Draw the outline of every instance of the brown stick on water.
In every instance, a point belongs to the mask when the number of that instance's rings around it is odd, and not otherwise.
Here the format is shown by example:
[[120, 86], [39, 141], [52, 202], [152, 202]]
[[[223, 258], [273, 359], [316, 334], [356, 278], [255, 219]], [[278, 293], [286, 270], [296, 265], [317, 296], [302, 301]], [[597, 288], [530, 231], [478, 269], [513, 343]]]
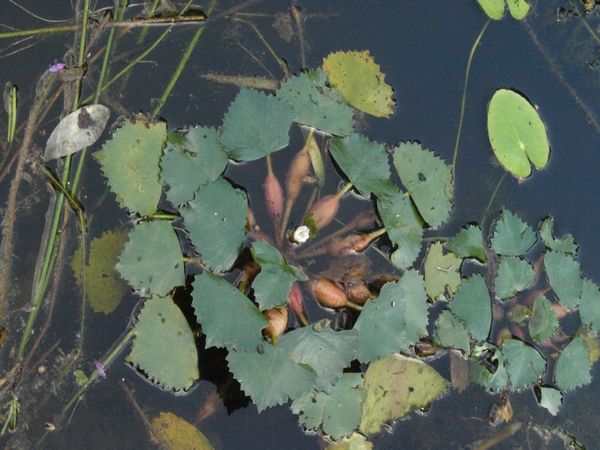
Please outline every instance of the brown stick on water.
[[57, 74], [48, 71], [42, 75], [36, 89], [36, 99], [30, 111], [24, 136], [22, 145], [19, 150], [19, 154], [15, 174], [9, 193], [8, 204], [2, 225], [2, 233], [3, 237], [0, 249], [1, 257], [0, 264], [1, 268], [0, 279], [0, 318], [4, 318], [4, 312], [10, 272], [10, 266], [12, 255], [14, 226], [18, 191], [29, 149], [36, 126], [37, 118], [51, 86]]

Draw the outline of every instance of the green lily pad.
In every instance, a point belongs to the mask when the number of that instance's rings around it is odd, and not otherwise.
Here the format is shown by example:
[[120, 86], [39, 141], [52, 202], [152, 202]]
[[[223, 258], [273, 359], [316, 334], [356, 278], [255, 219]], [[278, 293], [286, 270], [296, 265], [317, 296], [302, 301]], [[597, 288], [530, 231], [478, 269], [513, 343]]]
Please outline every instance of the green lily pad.
[[182, 204], [192, 200], [199, 187], [217, 179], [226, 168], [228, 161], [227, 156], [222, 149], [216, 129], [207, 127], [193, 127], [183, 135], [178, 132], [170, 133], [166, 149], [161, 161], [162, 171], [160, 175], [161, 183], [169, 188], [165, 189], [168, 201], [176, 205]]
[[170, 297], [162, 298], [154, 296], [146, 300], [134, 328], [136, 336], [133, 341], [132, 350], [127, 361], [143, 370], [151, 380], [169, 389], [181, 390], [190, 388], [199, 377], [197, 352], [194, 336], [183, 314]]
[[463, 228], [458, 234], [448, 240], [446, 244], [446, 249], [460, 258], [475, 258], [484, 264], [487, 261], [483, 245], [483, 234], [481, 228], [477, 225], [470, 224], [467, 228]]
[[580, 276], [580, 264], [567, 254], [552, 251], [548, 251], [544, 256], [544, 263], [548, 280], [553, 290], [560, 301], [569, 309], [574, 309], [578, 306], [582, 293], [583, 281]]
[[367, 394], [363, 389], [356, 389], [364, 383], [361, 373], [348, 373], [342, 375], [341, 379], [332, 388], [329, 394], [315, 390], [308, 392], [294, 401], [291, 406], [292, 411], [300, 416], [299, 421], [308, 430], [316, 430], [322, 425], [323, 432], [337, 440], [345, 436], [349, 436], [359, 426], [361, 415], [361, 406]]
[[523, 19], [527, 14], [531, 6], [524, 0], [506, 0], [509, 10], [513, 18], [519, 20]]
[[409, 341], [406, 332], [406, 296], [404, 290], [399, 283], [389, 282], [383, 286], [378, 298], [366, 302], [354, 328], [358, 333], [359, 345], [357, 359], [364, 363], [378, 360], [396, 352], [407, 349], [415, 342]]
[[432, 151], [422, 148], [419, 143], [403, 142], [394, 151], [394, 165], [404, 186], [412, 198], [425, 222], [432, 227], [438, 227], [448, 219], [452, 206], [451, 200], [453, 196], [454, 186], [452, 178], [452, 169], [450, 165], [446, 165], [443, 160], [435, 156]]
[[261, 310], [269, 309], [275, 307], [279, 307], [287, 303], [292, 284], [296, 281], [306, 281], [308, 278], [303, 271], [296, 267], [287, 265], [278, 250], [271, 246], [264, 239], [253, 242], [252, 251], [255, 261], [261, 265], [261, 271], [252, 283], [255, 299]]
[[262, 329], [268, 326], [269, 322], [256, 306], [236, 288], [227, 281], [208, 272], [204, 272], [197, 276], [193, 284], [192, 300], [192, 306], [195, 310], [198, 322], [202, 325], [202, 330], [206, 337], [206, 346], [224, 347], [228, 349], [241, 350], [256, 350], [258, 346], [266, 344], [262, 337]]
[[236, 98], [225, 115], [221, 129], [221, 141], [228, 155], [233, 159], [243, 161], [250, 161], [258, 159], [287, 146], [289, 142], [289, 127], [296, 118], [296, 113], [288, 103], [273, 96], [268, 96], [260, 92], [242, 87]]
[[401, 192], [395, 191], [388, 192], [380, 192], [378, 197], [377, 208], [388, 235], [393, 244], [399, 246], [390, 257], [392, 264], [401, 269], [406, 269], [412, 265], [421, 251], [421, 240], [423, 232], [422, 224], [417, 212], [411, 203], [409, 198], [404, 196]]
[[215, 271], [221, 272], [229, 270], [239, 255], [245, 238], [245, 227], [247, 220], [248, 208], [246, 192], [231, 186], [226, 180], [220, 178], [201, 187], [197, 192], [194, 200], [180, 209], [181, 214], [184, 219], [184, 225], [189, 232], [193, 244], [202, 257], [203, 262]]
[[530, 227], [517, 216], [506, 209], [504, 209], [501, 214], [500, 218], [496, 221], [494, 234], [491, 240], [491, 244], [494, 251], [500, 255], [511, 256], [518, 256], [524, 254], [534, 245], [537, 240], [536, 234], [531, 227]]
[[477, 274], [471, 276], [460, 286], [453, 299], [448, 305], [450, 309], [459, 319], [465, 323], [467, 329], [475, 340], [483, 341], [488, 338], [492, 322], [492, 310], [490, 294], [483, 276]]
[[521, 341], [516, 339], [504, 339], [502, 346], [502, 353], [504, 357], [508, 362], [506, 368], [510, 378], [511, 386], [511, 390], [515, 391], [535, 382], [539, 379], [543, 378], [546, 368], [546, 361], [537, 350]]
[[577, 387], [589, 384], [591, 381], [591, 376], [590, 372], [591, 366], [588, 347], [582, 337], [578, 336], [570, 341], [562, 351], [557, 361], [555, 369], [555, 384], [562, 390], [571, 390]]
[[322, 327], [323, 323], [319, 322], [310, 327], [302, 327], [285, 334], [279, 339], [278, 347], [292, 351], [295, 362], [308, 364], [317, 373], [316, 388], [329, 393], [331, 386], [338, 382], [344, 368], [348, 367], [351, 361], [356, 358], [357, 336], [356, 330], [344, 330], [337, 332], [333, 331], [329, 326]]
[[297, 122], [337, 136], [347, 136], [353, 132], [353, 111], [344, 97], [340, 92], [327, 86], [327, 75], [321, 69], [313, 71], [309, 71], [297, 76], [289, 78], [280, 88], [277, 92], [277, 97], [287, 101], [294, 109], [298, 113]]
[[506, 388], [508, 381], [508, 376], [504, 362], [505, 358], [497, 347], [486, 342], [481, 345], [474, 348], [470, 359], [471, 363], [471, 367], [469, 371], [469, 378], [474, 382], [484, 387], [493, 391], [501, 390]]
[[447, 285], [452, 292], [456, 292], [461, 282], [460, 269], [462, 261], [453, 254], [449, 253], [445, 255], [443, 253], [443, 246], [440, 242], [436, 242], [428, 249], [425, 265], [425, 285], [427, 293], [431, 299], [435, 300], [440, 294], [444, 292]]
[[519, 177], [526, 178], [531, 174], [530, 160], [538, 169], [544, 168], [549, 159], [550, 149], [545, 126], [533, 105], [521, 95], [514, 91], [500, 88], [493, 96], [488, 109], [488, 134], [492, 148], [496, 156], [505, 169]]
[[581, 322], [589, 327], [593, 332], [600, 332], [600, 291], [597, 285], [590, 280], [584, 278], [583, 282], [581, 300], [579, 308], [579, 312], [581, 317]]
[[502, 300], [514, 297], [516, 293], [524, 290], [528, 287], [532, 285], [535, 280], [535, 275], [533, 267], [528, 261], [515, 256], [501, 256], [500, 263], [498, 269], [498, 275], [495, 282], [496, 295]]
[[486, 14], [491, 18], [495, 20], [501, 19], [504, 14], [505, 10], [505, 0], [478, 0], [478, 2]]
[[460, 322], [452, 312], [444, 309], [438, 318], [435, 325], [435, 331], [434, 333], [435, 341], [440, 347], [447, 348], [453, 348], [457, 350], [461, 350], [467, 354], [470, 352], [470, 344], [469, 333], [464, 323]]
[[293, 354], [289, 351], [265, 343], [260, 352], [230, 351], [227, 358], [229, 368], [239, 382], [243, 391], [251, 397], [259, 412], [269, 407], [287, 402], [288, 398], [294, 400], [312, 389], [316, 376], [310, 367], [295, 362]]
[[367, 397], [363, 405], [360, 431], [368, 435], [378, 433], [384, 424], [404, 417], [417, 408], [426, 408], [436, 399], [445, 393], [450, 383], [441, 376], [431, 367], [422, 361], [397, 354], [393, 354], [384, 359], [371, 364], [365, 374], [365, 384], [364, 388], [367, 392]]
[[384, 145], [376, 143], [361, 135], [354, 133], [349, 136], [344, 138], [332, 138], [330, 145], [330, 150], [331, 154], [341, 169], [358, 190], [363, 197], [369, 197], [371, 192], [377, 195], [379, 192], [394, 189], [394, 185], [390, 179], [390, 171], [387, 152]]
[[558, 320], [550, 301], [543, 296], [538, 296], [534, 301], [533, 309], [529, 321], [529, 332], [532, 338], [539, 342], [542, 342], [547, 339], [558, 330]]
[[542, 222], [540, 229], [540, 235], [548, 249], [559, 252], [576, 255], [578, 246], [575, 243], [572, 235], [567, 235], [561, 241], [553, 237], [553, 219], [549, 217]]
[[[109, 314], [115, 310], [126, 292], [127, 284], [115, 269], [127, 238], [127, 234], [122, 230], [104, 232], [101, 237], [93, 239], [90, 245], [90, 249], [85, 271], [85, 295], [95, 313], [102, 313]], [[77, 283], [82, 289], [84, 285], [81, 272], [83, 253], [80, 246], [75, 252], [71, 262], [71, 266], [76, 276]]]
[[137, 290], [144, 291], [148, 293], [164, 296], [177, 286], [181, 286], [185, 284], [184, 266], [180, 242], [170, 223], [159, 221], [138, 223], [129, 234], [129, 241], [125, 245], [118, 262], [116, 269], [124, 279]]
[[162, 187], [159, 181], [159, 163], [167, 136], [166, 124], [162, 122], [152, 123], [144, 115], [138, 115], [133, 119], [125, 123], [104, 146], [102, 150], [98, 151], [94, 155], [99, 162], [111, 188], [115, 194], [120, 205], [132, 212], [137, 212], [143, 216], [154, 213], [161, 195]]

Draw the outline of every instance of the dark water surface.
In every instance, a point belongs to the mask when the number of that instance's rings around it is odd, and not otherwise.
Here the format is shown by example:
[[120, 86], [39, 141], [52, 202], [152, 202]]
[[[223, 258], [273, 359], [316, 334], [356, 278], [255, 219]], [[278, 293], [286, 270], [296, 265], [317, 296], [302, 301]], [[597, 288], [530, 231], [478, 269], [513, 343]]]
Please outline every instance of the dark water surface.
[[[579, 258], [584, 275], [600, 283], [599, 185], [600, 159], [600, 128], [592, 122], [600, 117], [600, 70], [595, 69], [599, 44], [582, 23], [597, 31], [600, 16], [572, 17], [557, 23], [556, 9], [573, 7], [567, 1], [535, 3], [525, 25], [508, 17], [489, 24], [472, 62], [456, 175], [455, 206], [452, 218], [439, 234], [450, 236], [468, 222], [481, 222], [487, 204], [505, 170], [491, 164], [491, 152], [486, 131], [486, 107], [496, 88], [511, 87], [525, 94], [538, 108], [548, 130], [552, 151], [548, 166], [521, 184], [507, 176], [490, 211], [495, 214], [505, 205], [535, 227], [546, 215], [554, 216], [556, 236], [572, 233], [580, 247]], [[395, 114], [388, 119], [365, 118], [362, 132], [374, 140], [392, 145], [416, 139], [450, 163], [453, 156], [467, 61], [471, 47], [487, 20], [475, 0], [413, 1], [329, 1], [301, 0], [308, 68], [317, 68], [331, 51], [369, 49], [395, 92]], [[216, 389], [212, 381], [202, 380], [187, 396], [174, 396], [149, 384], [122, 362], [128, 349], [108, 369], [108, 377], [94, 383], [83, 396], [69, 420], [63, 420], [56, 431], [45, 439], [42, 448], [152, 448], [145, 425], [120, 386], [127, 385], [148, 417], [168, 410], [192, 423]], [[282, 78], [283, 74], [251, 29], [223, 19], [207, 24], [196, 50], [160, 114], [172, 129], [190, 125], [218, 126], [239, 88], [200, 78], [203, 73], [261, 76]], [[492, 437], [505, 426], [489, 426], [489, 412], [499, 398], [474, 385], [461, 395], [453, 391], [434, 403], [426, 414], [417, 414], [395, 425], [393, 433], [373, 438], [375, 448], [469, 448], [474, 442]], [[224, 404], [217, 400], [214, 413], [197, 425], [217, 449], [296, 449], [319, 448], [319, 437], [305, 434], [287, 406], [270, 408], [258, 415], [255, 405], [237, 408], [244, 403], [240, 399]], [[565, 429], [588, 448], [600, 448], [600, 437], [596, 430], [600, 412], [596, 400], [600, 396], [595, 377], [592, 384], [568, 393], [556, 418], [537, 405], [531, 390], [511, 395], [515, 420], [524, 424], [519, 432], [495, 448], [564, 448], [557, 437], [544, 441], [534, 430], [534, 424]], [[117, 99], [129, 112], [152, 112], [195, 28], [176, 27], [171, 37], [134, 70], [126, 88]], [[70, 33], [48, 36], [20, 53], [0, 59], [0, 81], [18, 84], [22, 101], [19, 123], [25, 119], [36, 80], [50, 64], [61, 60], [73, 37]], [[48, 197], [42, 183], [38, 204], [32, 205], [30, 214], [17, 222], [18, 261], [14, 263], [20, 288], [15, 305], [26, 304], [30, 290], [28, 283], [37, 252]], [[50, 422], [74, 392], [72, 385], [55, 388], [41, 379], [28, 395], [51, 398], [39, 411], [34, 400], [24, 399], [23, 419], [29, 428], [19, 439], [3, 437], [0, 442], [25, 449], [43, 434], [44, 422]], [[100, 358], [125, 329], [138, 298], [129, 293], [116, 311], [107, 316], [89, 314], [86, 350], [78, 367], [90, 374], [93, 358]], [[94, 237], [128, 219], [115, 205], [113, 193], [97, 206], [106, 188], [96, 163], [89, 159], [81, 198], [88, 213], [94, 212], [89, 235]], [[246, 17], [254, 22], [278, 55], [285, 59], [294, 73], [301, 71], [297, 37], [285, 43], [273, 27], [273, 14], [288, 12], [289, 1], [264, 1], [246, 10], [267, 15]], [[72, 345], [80, 295], [72, 282], [65, 281], [54, 314], [57, 322], [47, 340]], [[0, 23], [22, 29], [48, 26], [4, 0], [0, 2]], [[71, 18], [72, 12], [69, 1], [42, 2], [31, 0], [18, 3], [40, 16], [53, 19]], [[245, 167], [233, 166], [227, 175], [250, 191], [259, 193], [264, 173], [248, 175]], [[446, 379], [450, 377], [448, 355], [431, 363]], [[208, 355], [202, 374], [218, 373], [219, 358]], [[154, 26], [146, 40], [151, 43], [164, 29]], [[0, 188], [4, 200], [10, 183], [3, 181]], [[241, 44], [261, 61], [262, 67], [242, 49]], [[287, 156], [273, 155], [275, 163], [284, 164]], [[224, 10], [237, 2], [221, 2], [217, 10]], [[70, 252], [77, 246], [77, 232], [73, 232]], [[92, 52], [106, 44], [106, 32]], [[112, 6], [113, 2], [101, 1], [95, 9]], [[46, 138], [36, 135], [35, 142], [43, 147]], [[88, 76], [95, 77], [98, 64], [91, 66]], [[130, 41], [136, 40], [138, 30], [132, 30]], [[56, 123], [50, 121], [45, 128], [49, 132]], [[68, 266], [63, 278], [72, 277]], [[114, 63], [116, 73], [123, 63]], [[599, 375], [595, 364], [592, 377]]]

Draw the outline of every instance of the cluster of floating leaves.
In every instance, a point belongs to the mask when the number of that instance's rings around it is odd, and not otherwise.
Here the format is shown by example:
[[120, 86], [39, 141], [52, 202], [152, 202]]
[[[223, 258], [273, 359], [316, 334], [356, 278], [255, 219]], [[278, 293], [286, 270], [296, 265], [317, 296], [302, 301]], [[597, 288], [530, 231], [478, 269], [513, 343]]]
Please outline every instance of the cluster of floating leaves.
[[[555, 299], [540, 291], [528, 304], [519, 294], [540, 282], [525, 255], [538, 242], [538, 233], [506, 209], [494, 223], [492, 239], [486, 240], [480, 227], [472, 223], [450, 239], [428, 244], [423, 271], [416, 270], [424, 229], [440, 227], [450, 216], [454, 186], [451, 168], [429, 150], [414, 142], [403, 142], [391, 150], [354, 131], [351, 105], [380, 117], [391, 114], [391, 91], [367, 52], [350, 52], [328, 56], [321, 70], [310, 71], [286, 81], [273, 96], [243, 87], [226, 113], [220, 131], [202, 126], [168, 133], [165, 123], [153, 123], [140, 115], [123, 125], [96, 155], [119, 204], [142, 218], [130, 232], [115, 269], [147, 300], [136, 325], [136, 336], [129, 360], [162, 387], [187, 391], [198, 378], [197, 351], [192, 332], [168, 293], [185, 282], [186, 271], [180, 238], [170, 223], [144, 219], [155, 213], [162, 192], [177, 212], [204, 269], [194, 277], [192, 305], [208, 346], [227, 348], [229, 369], [260, 410], [289, 401], [306, 429], [322, 431], [337, 440], [358, 430], [367, 435], [378, 432], [383, 424], [409, 414], [413, 409], [426, 406], [445, 392], [449, 383], [418, 357], [400, 356], [428, 335], [430, 305], [439, 301], [446, 305], [436, 317], [432, 338], [438, 347], [458, 350], [470, 364], [470, 379], [490, 390], [518, 390], [535, 384], [540, 404], [556, 414], [563, 392], [590, 382], [590, 340], [588, 334], [600, 327], [600, 291], [590, 280], [582, 280], [573, 239], [555, 240], [550, 218], [542, 223], [539, 234], [547, 250], [543, 257], [548, 282]], [[325, 277], [307, 274], [295, 263], [289, 243], [265, 238], [247, 228], [253, 221], [247, 194], [222, 176], [229, 160], [253, 161], [278, 151], [289, 151], [289, 127], [299, 125], [329, 137], [329, 154], [358, 195], [372, 200], [381, 232], [393, 246], [387, 250], [390, 266], [405, 271], [399, 279], [388, 281], [368, 297], [353, 328], [335, 331], [327, 320], [316, 320], [308, 326], [288, 330], [276, 339], [263, 333], [271, 324], [264, 310], [294, 308], [295, 285], [308, 285]], [[375, 78], [381, 82], [367, 108], [349, 95], [342, 86], [356, 86], [350, 77], [353, 60], [358, 61], [361, 76]], [[242, 288], [229, 282], [224, 275], [235, 269], [243, 248], [248, 247], [260, 273]], [[583, 327], [577, 335], [556, 340], [560, 307], [567, 312], [579, 310]], [[546, 345], [565, 345], [554, 370], [554, 386], [543, 383], [547, 360], [532, 344]], [[514, 99], [504, 108], [489, 114], [490, 124], [521, 103]], [[490, 337], [493, 321], [507, 321], [509, 333]], [[461, 270], [465, 261], [478, 261], [474, 274], [464, 279]], [[539, 168], [546, 164], [519, 144], [516, 148]], [[365, 364], [366, 372], [344, 373], [355, 360]], [[321, 218], [309, 215], [305, 225], [312, 230]], [[310, 154], [315, 175], [321, 172], [317, 158]], [[518, 142], [530, 142], [526, 126]], [[392, 182], [392, 172], [400, 179], [402, 187]]]

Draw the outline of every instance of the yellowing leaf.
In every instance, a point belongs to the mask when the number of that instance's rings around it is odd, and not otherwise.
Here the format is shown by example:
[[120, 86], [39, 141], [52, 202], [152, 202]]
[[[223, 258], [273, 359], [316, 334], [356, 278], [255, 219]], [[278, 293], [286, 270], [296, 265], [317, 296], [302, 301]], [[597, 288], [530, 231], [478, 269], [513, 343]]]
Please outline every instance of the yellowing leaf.
[[205, 436], [193, 425], [173, 414], [168, 412], [161, 412], [159, 417], [152, 420], [152, 429], [151, 438], [153, 442], [160, 445], [160, 442], [156, 439], [155, 434], [159, 436], [166, 442], [171, 450], [185, 450], [189, 449], [202, 450], [212, 450], [213, 447]]
[[387, 117], [393, 113], [392, 106], [396, 103], [392, 98], [393, 89], [384, 82], [385, 74], [381, 73], [380, 68], [374, 61], [368, 50], [362, 52], [354, 51], [333, 53], [324, 59], [322, 68], [328, 75], [331, 87], [337, 88], [354, 108], [358, 109], [377, 117]]
[[[123, 231], [105, 232], [100, 238], [95, 238], [90, 245], [90, 251], [85, 271], [85, 294], [87, 299], [95, 312], [109, 314], [117, 307], [127, 288], [127, 283], [119, 275], [115, 268], [127, 237]], [[77, 284], [81, 287], [83, 286], [82, 272], [82, 252], [81, 247], [75, 251], [70, 265], [76, 275]]]

